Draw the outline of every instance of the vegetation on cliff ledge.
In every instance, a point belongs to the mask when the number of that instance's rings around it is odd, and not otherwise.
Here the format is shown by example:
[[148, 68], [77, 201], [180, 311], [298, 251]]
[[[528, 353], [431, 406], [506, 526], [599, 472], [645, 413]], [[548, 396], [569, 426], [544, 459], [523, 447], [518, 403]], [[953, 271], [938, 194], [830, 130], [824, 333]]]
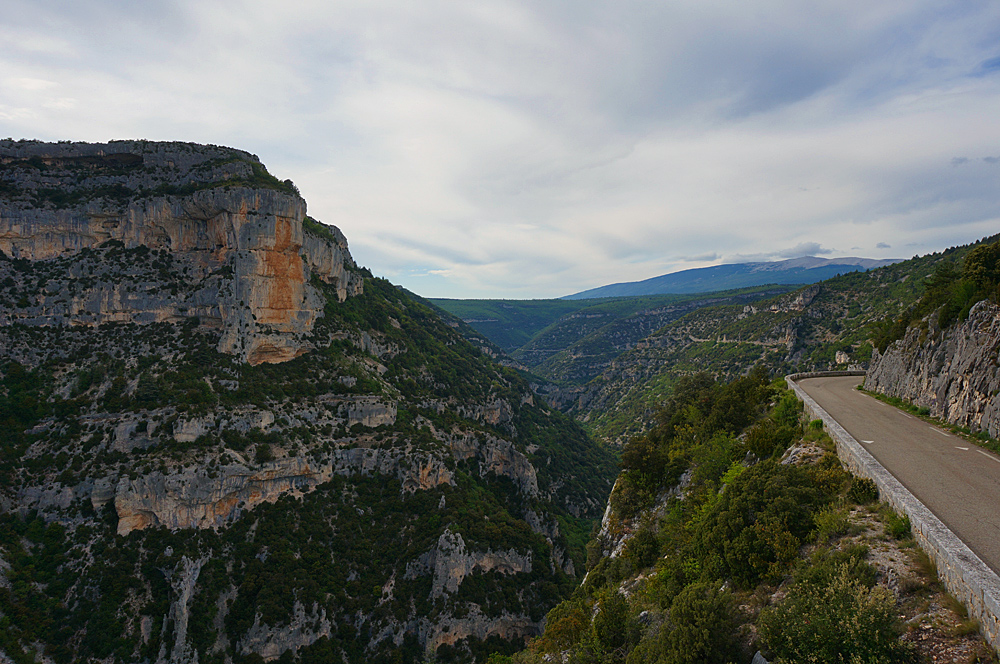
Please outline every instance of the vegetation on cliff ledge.
[[746, 376], [722, 385], [704, 375], [682, 378], [653, 430], [628, 442], [622, 454], [622, 468], [602, 530], [588, 547], [588, 576], [576, 593], [549, 613], [545, 634], [513, 659], [522, 664], [545, 661], [553, 656], [573, 663], [648, 662], [680, 663], [749, 661], [755, 649], [762, 648], [782, 662], [832, 661], [910, 662], [913, 650], [899, 638], [902, 632], [893, 595], [876, 582], [877, 572], [866, 560], [866, 547], [837, 543], [848, 532], [847, 511], [875, 499], [874, 485], [845, 474], [822, 430], [801, 424], [801, 403], [779, 383], [770, 383], [760, 367]]
[[[240, 347], [278, 335], [264, 322], [228, 330], [213, 309], [215, 298], [235, 293], [233, 262], [204, 260], [168, 244], [158, 249], [113, 240], [39, 261], [0, 255], [0, 657], [16, 661], [97, 662], [361, 662], [471, 661], [497, 649], [511, 653], [538, 630], [546, 612], [571, 593], [586, 565], [586, 537], [604, 506], [615, 471], [611, 453], [591, 440], [580, 426], [533, 395], [527, 376], [494, 361], [488, 344], [467, 342], [468, 330], [405, 291], [354, 266], [344, 251], [344, 269], [365, 283], [347, 292], [313, 272], [300, 313], [317, 317], [312, 327], [288, 333], [301, 353], [282, 363], [250, 365], [244, 355], [224, 353], [224, 334], [237, 333]], [[0, 205], [45, 225], [64, 206], [74, 215], [120, 214], [122, 204], [228, 186], [296, 193], [293, 183], [271, 177], [253, 155], [215, 146], [134, 142], [112, 145], [1, 143]], [[301, 227], [311, 245], [344, 242], [338, 231], [307, 218]], [[204, 238], [208, 221], [194, 214], [181, 219]], [[127, 293], [129, 312], [114, 309]]]

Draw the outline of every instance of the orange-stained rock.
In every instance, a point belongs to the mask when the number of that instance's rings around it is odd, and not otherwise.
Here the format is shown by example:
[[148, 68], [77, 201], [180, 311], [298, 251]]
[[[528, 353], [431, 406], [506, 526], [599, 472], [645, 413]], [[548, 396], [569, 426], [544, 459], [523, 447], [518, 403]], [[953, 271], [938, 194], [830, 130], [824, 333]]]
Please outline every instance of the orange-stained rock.
[[[154, 195], [139, 187], [125, 205], [102, 198], [88, 199], [65, 209], [37, 206], [29, 199], [0, 200], [0, 250], [11, 257], [42, 261], [71, 256], [114, 239], [128, 248], [168, 249], [186, 271], [175, 276], [185, 280], [187, 301], [147, 292], [147, 288], [128, 283], [95, 283], [83, 292], [60, 293], [51, 297], [41, 294], [26, 307], [3, 313], [0, 324], [95, 326], [105, 322], [175, 322], [197, 315], [204, 326], [222, 329], [218, 350], [244, 357], [250, 364], [285, 362], [312, 349], [304, 340], [323, 311], [325, 299], [309, 282], [313, 276], [334, 286], [339, 300], [361, 292], [362, 284], [341, 232], [328, 226], [328, 238], [304, 234], [305, 202], [296, 195], [273, 189], [244, 186], [217, 186], [182, 195]], [[149, 151], [149, 145], [42, 145], [29, 146], [33, 155], [57, 166], [61, 160], [112, 152], [162, 165], [164, 155]], [[233, 150], [214, 148], [221, 156], [245, 159], [224, 166], [235, 172], [209, 173], [214, 178], [250, 176], [252, 156]], [[107, 176], [125, 188], [147, 186], [127, 175]], [[59, 171], [47, 171], [42, 181], [23, 185], [52, 187]], [[0, 161], [17, 161], [21, 147], [0, 152]], [[67, 170], [65, 186], [70, 193], [76, 181]], [[192, 173], [200, 174], [196, 157], [190, 157]], [[209, 148], [201, 163], [213, 155]], [[126, 154], [129, 148], [138, 151], [137, 155]]]

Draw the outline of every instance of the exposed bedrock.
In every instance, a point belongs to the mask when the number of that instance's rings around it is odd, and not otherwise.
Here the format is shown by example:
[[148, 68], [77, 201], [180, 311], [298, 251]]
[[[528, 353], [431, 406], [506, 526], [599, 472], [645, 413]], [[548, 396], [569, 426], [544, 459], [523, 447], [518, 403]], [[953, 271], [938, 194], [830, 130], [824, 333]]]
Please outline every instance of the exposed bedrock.
[[928, 409], [933, 416], [975, 431], [984, 431], [994, 438], [1000, 436], [1000, 372], [998, 358], [1000, 351], [1000, 307], [983, 300], [974, 306], [967, 320], [942, 332], [936, 325], [936, 319], [932, 316], [922, 325], [909, 329], [903, 339], [893, 342], [881, 356], [876, 352], [865, 380], [865, 388], [886, 395], [901, 398]]
[[[183, 294], [108, 274], [88, 280], [85, 287], [59, 289], [59, 283], [24, 306], [11, 310], [0, 324], [56, 325], [62, 324], [95, 326], [105, 322], [155, 323], [198, 316], [205, 325], [221, 327], [219, 351], [243, 356], [250, 364], [287, 361], [311, 349], [300, 337], [309, 333], [323, 310], [324, 298], [308, 282], [314, 276], [334, 286], [341, 301], [361, 292], [362, 282], [341, 232], [330, 227], [332, 239], [304, 233], [305, 203], [299, 196], [274, 189], [234, 185], [206, 188], [183, 195], [134, 194], [126, 201], [111, 201], [103, 197], [87, 199], [72, 207], [42, 207], [17, 199], [0, 203], [0, 250], [12, 258], [44, 262], [77, 254], [117, 240], [127, 249], [141, 246], [171, 252], [181, 264], [186, 282]], [[59, 175], [33, 175], [29, 180], [14, 182], [26, 190], [63, 185]], [[109, 178], [116, 184], [130, 190], [141, 174], [134, 173]], [[201, 177], [231, 177], [210, 171]], [[230, 168], [250, 167], [247, 162], [235, 162]], [[10, 150], [0, 149], [0, 160], [8, 158]], [[85, 146], [84, 153], [97, 146]]]

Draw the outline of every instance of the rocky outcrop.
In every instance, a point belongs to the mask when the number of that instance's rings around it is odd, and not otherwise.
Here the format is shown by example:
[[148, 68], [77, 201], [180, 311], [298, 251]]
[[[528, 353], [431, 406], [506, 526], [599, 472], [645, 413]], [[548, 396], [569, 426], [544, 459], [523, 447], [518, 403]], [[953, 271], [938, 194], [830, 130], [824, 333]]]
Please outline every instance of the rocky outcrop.
[[975, 431], [985, 431], [992, 437], [1000, 437], [1000, 371], [997, 364], [1000, 351], [1000, 307], [983, 300], [973, 307], [967, 320], [944, 331], [938, 330], [934, 315], [919, 326], [910, 328], [904, 338], [892, 343], [882, 355], [876, 351], [865, 380], [865, 387], [872, 391], [906, 400], [920, 407], [927, 408], [932, 416]]
[[468, 551], [464, 540], [460, 534], [445, 530], [434, 547], [415, 561], [408, 564], [404, 578], [408, 580], [431, 574], [432, 578], [431, 598], [436, 598], [457, 592], [463, 580], [472, 573], [483, 573], [495, 570], [503, 574], [530, 573], [532, 568], [532, 555], [530, 550], [522, 554], [513, 549], [506, 551], [492, 551], [476, 552]]
[[478, 605], [474, 605], [463, 618], [447, 617], [434, 624], [427, 620], [421, 620], [421, 633], [425, 642], [425, 648], [432, 651], [443, 645], [453, 645], [460, 641], [471, 637], [482, 641], [494, 636], [507, 641], [525, 640], [542, 633], [542, 624], [534, 621], [527, 615], [503, 612], [497, 617], [487, 617]]
[[162, 645], [157, 660], [158, 664], [173, 663], [180, 664], [197, 663], [198, 657], [188, 640], [187, 635], [190, 612], [190, 605], [201, 570], [207, 560], [203, 558], [193, 560], [184, 555], [176, 569], [166, 574], [175, 597], [168, 613], [164, 617], [163, 632], [167, 631], [168, 623], [172, 621], [174, 638], [173, 645], [168, 658], [166, 642]]
[[301, 602], [296, 601], [288, 625], [273, 626], [261, 623], [260, 614], [256, 617], [253, 625], [238, 642], [238, 650], [245, 655], [256, 653], [266, 661], [277, 659], [281, 654], [287, 651], [297, 652], [299, 648], [310, 645], [321, 638], [331, 636], [333, 626], [327, 616], [326, 611], [314, 605], [308, 614]]
[[[449, 436], [449, 448], [437, 452], [413, 450], [407, 447], [386, 448], [357, 446], [310, 457], [288, 457], [263, 464], [258, 470], [242, 464], [207, 465], [169, 474], [156, 471], [136, 478], [122, 477], [112, 493], [119, 520], [117, 528], [120, 535], [150, 527], [163, 526], [170, 528], [219, 528], [264, 502], [273, 502], [284, 495], [301, 496], [335, 476], [380, 475], [398, 478], [403, 492], [414, 492], [454, 483], [456, 477], [447, 457], [459, 460], [476, 459], [482, 474], [491, 473], [509, 478], [527, 496], [538, 497], [537, 472], [525, 456], [508, 441], [491, 437], [482, 440], [471, 434]], [[21, 504], [26, 508], [68, 507], [74, 499], [89, 495], [97, 508], [110, 500], [101, 489], [89, 482], [76, 487], [33, 488], [21, 495]], [[193, 434], [189, 423], [181, 429], [188, 440]]]
[[[157, 288], [125, 264], [117, 274], [69, 274], [63, 279], [49, 280], [47, 291], [7, 312], [0, 324], [95, 326], [107, 322], [173, 322], [197, 316], [202, 324], [221, 328], [218, 350], [243, 357], [251, 364], [288, 361], [312, 348], [300, 338], [309, 333], [323, 310], [324, 298], [308, 283], [313, 276], [333, 285], [341, 301], [361, 291], [362, 283], [339, 230], [329, 229], [324, 238], [302, 232], [306, 204], [296, 193], [272, 188], [248, 186], [263, 168], [253, 156], [236, 150], [206, 149], [199, 159], [188, 151], [140, 142], [110, 144], [22, 145], [0, 141], [0, 172], [6, 185], [23, 193], [0, 201], [0, 250], [12, 258], [39, 262], [63, 259], [118, 241], [126, 250], [139, 247], [168, 252], [179, 263], [170, 270], [182, 287]], [[93, 163], [89, 178], [80, 179], [80, 164]], [[55, 188], [61, 192], [55, 204], [44, 195]], [[100, 159], [116, 158], [110, 171]]]
[[283, 495], [305, 493], [329, 477], [329, 470], [320, 469], [302, 457], [274, 461], [256, 472], [237, 464], [215, 471], [204, 468], [170, 475], [154, 472], [136, 479], [121, 478], [115, 496], [115, 507], [118, 514], [118, 534], [123, 535], [152, 526], [165, 526], [169, 528], [203, 527], [219, 527], [243, 512], [265, 502], [273, 502]]
[[474, 457], [478, 459], [482, 468], [487, 471], [511, 479], [526, 496], [535, 497], [539, 494], [537, 472], [525, 455], [516, 449], [515, 444], [489, 435], [483, 443], [478, 437], [471, 434], [462, 434], [456, 433], [448, 437], [453, 456], [460, 461]]

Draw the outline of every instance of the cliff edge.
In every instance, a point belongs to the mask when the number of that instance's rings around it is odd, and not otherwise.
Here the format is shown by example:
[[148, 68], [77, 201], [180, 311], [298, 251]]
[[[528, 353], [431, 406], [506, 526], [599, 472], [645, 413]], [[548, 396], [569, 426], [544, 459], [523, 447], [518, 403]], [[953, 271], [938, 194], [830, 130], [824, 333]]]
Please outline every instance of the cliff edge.
[[123, 141], [104, 144], [16, 142], [0, 140], [0, 252], [14, 259], [50, 264], [103, 248], [147, 248], [159, 259], [153, 270], [170, 275], [170, 289], [154, 287], [158, 274], [142, 274], [135, 264], [122, 264], [119, 270], [95, 274], [78, 268], [52, 274], [41, 291], [14, 300], [0, 319], [0, 324], [96, 326], [106, 322], [175, 322], [196, 316], [201, 325], [220, 329], [218, 350], [244, 358], [250, 364], [285, 362], [310, 350], [302, 340], [322, 313], [324, 299], [309, 282], [314, 277], [334, 286], [341, 300], [361, 292], [362, 282], [340, 230], [315, 225], [321, 233], [303, 233], [306, 206], [291, 182], [272, 177], [254, 155], [234, 149], [187, 144]]

